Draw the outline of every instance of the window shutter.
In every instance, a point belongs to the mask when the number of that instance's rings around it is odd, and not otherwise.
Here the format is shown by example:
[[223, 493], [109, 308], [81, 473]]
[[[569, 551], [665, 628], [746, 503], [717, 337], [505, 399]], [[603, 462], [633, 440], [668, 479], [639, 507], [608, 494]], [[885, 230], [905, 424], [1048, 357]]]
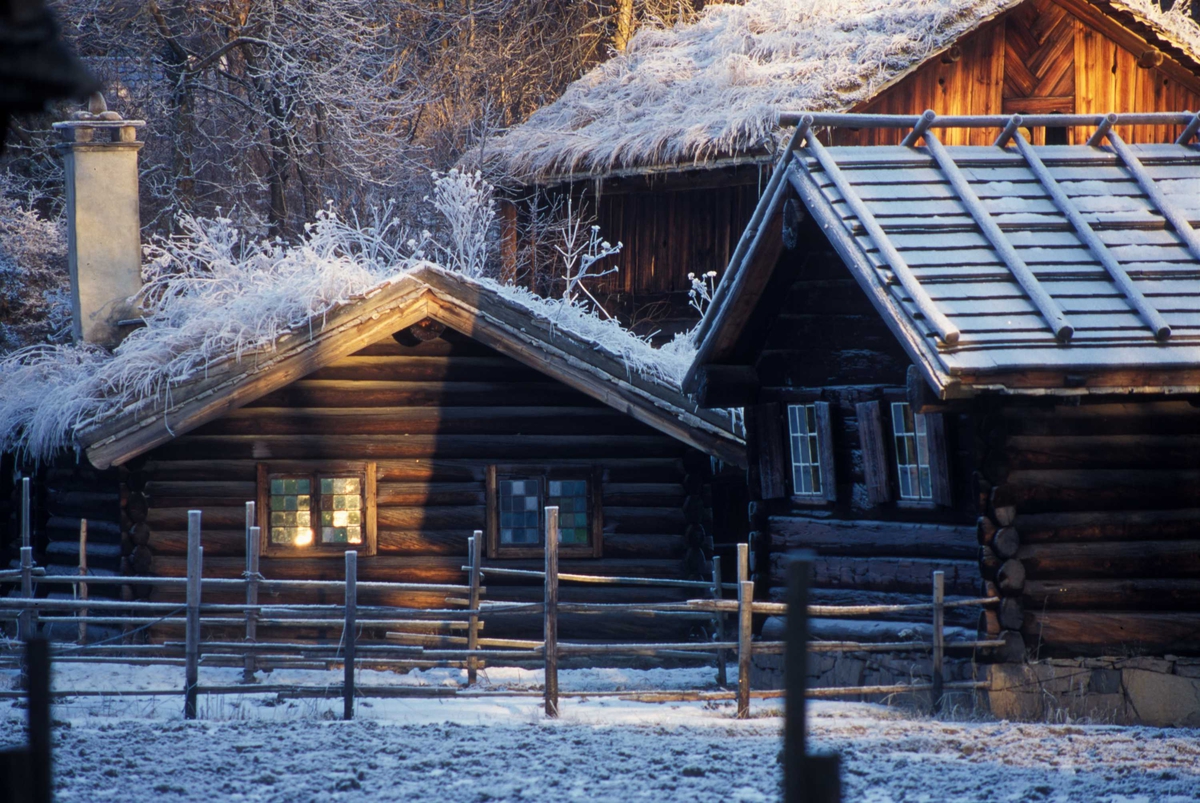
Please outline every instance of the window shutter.
[[952, 506], [952, 498], [948, 452], [945, 431], [944, 415], [939, 413], [930, 413], [923, 416], [925, 420], [929, 455], [929, 464], [933, 502], [940, 506]]
[[880, 403], [875, 401], [856, 404], [856, 409], [865, 481], [869, 499], [873, 506], [891, 501], [891, 486], [889, 480], [889, 467], [884, 436]]
[[781, 499], [787, 494], [786, 487], [785, 439], [781, 419], [780, 403], [765, 403], [756, 406], [755, 418], [758, 442], [758, 459], [762, 499]]
[[833, 434], [831, 406], [828, 402], [815, 402], [816, 421], [818, 428], [818, 442], [820, 454], [820, 468], [821, 484], [824, 498], [831, 502], [836, 500], [836, 484], [833, 442]]

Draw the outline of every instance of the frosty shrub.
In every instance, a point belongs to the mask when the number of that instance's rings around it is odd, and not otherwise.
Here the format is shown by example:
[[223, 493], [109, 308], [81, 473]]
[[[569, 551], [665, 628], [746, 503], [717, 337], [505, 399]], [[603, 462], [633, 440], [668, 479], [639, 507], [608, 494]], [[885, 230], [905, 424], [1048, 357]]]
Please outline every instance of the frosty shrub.
[[481, 173], [452, 169], [445, 174], [433, 173], [434, 191], [432, 203], [445, 220], [447, 228], [446, 242], [440, 244], [439, 249], [444, 257], [444, 265], [470, 278], [484, 277], [488, 262], [490, 239], [496, 214], [492, 185], [483, 179]]
[[562, 258], [564, 284], [563, 299], [572, 304], [577, 302], [581, 294], [586, 295], [597, 309], [607, 317], [611, 317], [586, 287], [584, 282], [617, 272], [618, 268], [615, 264], [602, 270], [596, 267], [601, 261], [620, 252], [624, 244], [618, 242], [615, 246], [602, 238], [599, 225], [586, 225], [583, 214], [575, 214], [572, 199], [568, 196], [565, 215], [560, 228], [561, 244], [554, 246]]
[[699, 277], [689, 271], [688, 278], [691, 286], [688, 292], [690, 306], [697, 310], [702, 318], [712, 301], [715, 291], [717, 271], [707, 271]]
[[0, 178], [0, 354], [25, 346], [66, 335], [70, 325], [70, 310], [66, 239], [61, 221], [47, 219], [6, 195], [7, 183]]

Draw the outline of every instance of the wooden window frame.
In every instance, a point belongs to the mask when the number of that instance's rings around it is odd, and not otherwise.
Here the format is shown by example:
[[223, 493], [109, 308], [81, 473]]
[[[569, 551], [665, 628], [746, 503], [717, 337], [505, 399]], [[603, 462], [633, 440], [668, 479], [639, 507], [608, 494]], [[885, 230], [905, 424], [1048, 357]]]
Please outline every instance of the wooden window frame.
[[[837, 488], [836, 484], [835, 457], [833, 447], [832, 407], [830, 403], [817, 400], [790, 399], [782, 404], [784, 419], [783, 430], [786, 434], [787, 482], [791, 492], [791, 499], [795, 504], [812, 505], [826, 505], [836, 501]], [[795, 485], [790, 408], [796, 406], [813, 406], [817, 430], [816, 434], [817, 446], [817, 470], [821, 483], [821, 490], [816, 493], [806, 494], [797, 491]]]
[[906, 396], [895, 394], [885, 394], [884, 402], [887, 407], [886, 433], [883, 438], [887, 443], [886, 461], [889, 491], [894, 494], [896, 508], [924, 510], [953, 506], [953, 502], [950, 478], [950, 457], [945, 430], [945, 416], [941, 413], [913, 413], [914, 417], [920, 416], [925, 423], [932, 497], [919, 499], [903, 498], [900, 494], [898, 458], [895, 453], [893, 410], [891, 404], [901, 404], [911, 405]]
[[552, 466], [544, 464], [489, 464], [486, 471], [486, 528], [487, 554], [489, 558], [500, 559], [540, 558], [544, 556], [544, 543], [534, 546], [513, 546], [500, 544], [499, 487], [501, 480], [510, 479], [536, 480], [539, 484], [541, 503], [538, 510], [539, 534], [544, 539], [545, 527], [545, 501], [548, 497], [548, 483], [552, 480], [582, 480], [588, 483], [589, 544], [559, 544], [559, 557], [590, 558], [601, 558], [603, 553], [602, 471], [598, 466]]
[[[339, 557], [349, 550], [356, 550], [361, 557], [377, 555], [378, 545], [376, 492], [377, 478], [377, 464], [373, 461], [362, 462], [342, 461], [316, 461], [299, 463], [298, 462], [258, 463], [256, 467], [257, 491], [256, 519], [260, 530], [261, 556], [284, 559], [301, 558]], [[357, 476], [361, 477], [363, 492], [363, 542], [359, 544], [323, 544], [320, 540], [319, 483], [321, 476]], [[313, 482], [310, 507], [314, 538], [313, 545], [304, 547], [290, 547], [272, 543], [270, 539], [270, 480], [274, 477], [308, 478]]]

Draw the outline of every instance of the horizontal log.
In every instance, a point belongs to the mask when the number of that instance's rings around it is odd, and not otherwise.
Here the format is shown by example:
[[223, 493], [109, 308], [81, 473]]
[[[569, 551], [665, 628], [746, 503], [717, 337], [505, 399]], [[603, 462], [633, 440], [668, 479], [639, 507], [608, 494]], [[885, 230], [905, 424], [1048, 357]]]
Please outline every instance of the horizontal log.
[[[201, 510], [201, 526], [202, 532], [207, 529], [228, 530], [245, 527], [246, 514], [244, 504], [230, 507], [212, 507]], [[187, 530], [189, 508], [159, 508], [151, 507], [148, 512], [146, 522], [152, 531]]]
[[[244, 527], [240, 529], [220, 529], [204, 527], [201, 532], [201, 545], [203, 546], [205, 559], [220, 557], [229, 557], [245, 555], [246, 537]], [[186, 556], [187, 552], [188, 534], [186, 529], [166, 530], [152, 529], [147, 544], [155, 556]]]
[[511, 359], [496, 354], [492, 356], [447, 355], [443, 356], [407, 355], [357, 355], [340, 359], [308, 375], [307, 379], [347, 381], [488, 381], [545, 381], [542, 374]]
[[1017, 552], [1029, 575], [1041, 579], [1145, 577], [1187, 577], [1200, 576], [1200, 541], [1170, 541], [1108, 542], [1068, 543], [1063, 544], [1043, 543], [1024, 546]]
[[[157, 450], [153, 459], [147, 461], [139, 473], [156, 481], [190, 482], [197, 481], [255, 481], [257, 458], [228, 459], [224, 458], [193, 459], [184, 454], [177, 459], [161, 459]], [[382, 459], [377, 461], [377, 482], [484, 482], [487, 466], [475, 459]], [[600, 457], [588, 460], [588, 464], [603, 467], [605, 483], [664, 483], [681, 481], [683, 474], [682, 462], [677, 455], [662, 457]], [[313, 468], [312, 460], [271, 460], [271, 468], [278, 471], [307, 471]], [[540, 465], [579, 465], [579, 461], [565, 460], [551, 454], [541, 456], [535, 461]], [[334, 471], [340, 466], [350, 468], [360, 466], [360, 462], [335, 459], [322, 462]]]
[[1168, 579], [1154, 577], [1125, 579], [1111, 578], [1088, 580], [1026, 580], [1024, 595], [1029, 607], [1039, 610], [1189, 610], [1200, 609], [1200, 579]]
[[287, 460], [434, 458], [466, 458], [503, 461], [571, 458], [585, 460], [601, 457], [651, 457], [683, 453], [684, 447], [673, 439], [656, 435], [419, 435], [386, 437], [362, 435], [294, 435], [184, 436], [158, 448], [155, 456], [189, 458]]
[[405, 407], [521, 406], [540, 405], [593, 407], [599, 404], [583, 394], [559, 382], [442, 382], [328, 381], [300, 380], [284, 388], [266, 395], [254, 402], [254, 406], [300, 408], [327, 407]]
[[411, 434], [463, 435], [474, 434], [582, 434], [592, 432], [599, 434], [654, 434], [649, 427], [611, 408], [531, 406], [525, 407], [376, 407], [356, 408], [346, 406], [329, 408], [247, 407], [194, 430], [195, 435], [282, 435], [333, 434], [348, 435], [387, 434], [398, 435]]
[[[51, 514], [63, 517], [116, 520], [120, 514], [120, 497], [115, 483], [111, 483], [111, 492], [87, 491], [69, 491], [61, 492], [52, 490], [47, 494], [46, 505]], [[97, 481], [96, 487], [104, 487], [104, 483]]]
[[462, 529], [465, 535], [469, 535], [472, 530], [485, 528], [486, 510], [484, 505], [464, 506], [426, 507], [378, 507], [377, 512], [377, 520], [379, 529], [404, 530], [441, 530]]
[[1153, 508], [1189, 507], [1200, 494], [1200, 471], [1190, 470], [1138, 470], [1099, 469], [1095, 470], [1023, 470], [1010, 472], [1007, 485], [1000, 486], [1020, 514], [1050, 512], [1118, 510]]
[[663, 534], [682, 534], [686, 525], [683, 511], [677, 508], [631, 507], [605, 505], [603, 511], [605, 531], [624, 534], [658, 533]]
[[376, 498], [378, 507], [404, 506], [475, 505], [483, 505], [487, 502], [483, 483], [468, 482], [460, 483], [417, 483], [377, 482]]
[[187, 505], [175, 505], [162, 502], [161, 498], [180, 498], [201, 497], [252, 500], [256, 498], [256, 482], [252, 480], [244, 481], [218, 480], [219, 481], [193, 479], [187, 480], [166, 481], [151, 479], [146, 483], [144, 492], [153, 506], [162, 507], [183, 507]]
[[1028, 610], [1022, 632], [1028, 644], [1040, 644], [1041, 654], [1055, 656], [1200, 654], [1200, 612], [1092, 612]]
[[1019, 514], [1015, 525], [1023, 542], [1027, 544], [1054, 542], [1163, 540], [1193, 538], [1200, 529], [1200, 508], [1184, 508], [1169, 510], [1120, 510], [1096, 512], [1090, 511], [1063, 513]]
[[640, 507], [682, 507], [685, 495], [683, 485], [679, 483], [624, 483], [610, 482], [603, 485], [603, 501], [604, 505]]
[[[78, 542], [81, 519], [53, 516], [47, 520], [46, 529], [47, 535], [51, 541], [61, 541]], [[109, 543], [119, 542], [121, 537], [121, 526], [113, 521], [93, 519], [88, 519], [88, 526], [89, 540], [101, 541]]]
[[[465, 560], [467, 553], [467, 539], [472, 533], [471, 527], [459, 527], [454, 529], [428, 529], [412, 530], [380, 529], [378, 536], [378, 550], [380, 555], [459, 555]], [[605, 533], [603, 544], [604, 557], [617, 559], [668, 558], [681, 559], [687, 549], [683, 536], [667, 534], [627, 534]]]
[[[818, 555], [813, 564], [812, 588], [843, 588], [870, 591], [909, 593], [932, 593], [932, 571], [945, 571], [945, 589], [947, 594], [970, 596], [977, 594], [980, 578], [976, 561], [901, 558], [834, 557]], [[786, 583], [786, 556], [774, 552], [771, 556], [771, 585], [782, 586]]]
[[[810, 605], [833, 606], [870, 606], [930, 604], [932, 593], [901, 593], [869, 591], [854, 589], [811, 589], [809, 593]], [[972, 627], [977, 623], [979, 607], [952, 607], [945, 610], [945, 623], [957, 626]], [[907, 612], [891, 614], [878, 614], [872, 618], [890, 621], [907, 621], [917, 619], [924, 621], [928, 617]], [[771, 587], [769, 594], [771, 601], [786, 602], [786, 586]], [[948, 603], [971, 598], [964, 596], [947, 596], [944, 600]]]
[[823, 555], [903, 556], [933, 558], [939, 557], [969, 559], [977, 554], [975, 527], [893, 522], [821, 520], [788, 516], [772, 516], [769, 520], [773, 548], [795, 549], [802, 548], [812, 549]]
[[1197, 454], [1200, 449], [1200, 435], [1173, 434], [1156, 435], [1124, 435], [1110, 434], [1066, 437], [1021, 435], [1008, 437], [1006, 448], [1010, 470], [1055, 468], [1080, 469], [1195, 468]]
[[1193, 407], [1186, 401], [1167, 401], [1147, 402], [1143, 401], [1129, 404], [1082, 404], [1074, 406], [1058, 406], [1051, 409], [1036, 409], [1013, 406], [1007, 407], [1003, 410], [1009, 432], [1015, 435], [1046, 436], [1080, 436], [1120, 434], [1129, 435], [1195, 435], [1200, 434], [1200, 409]]

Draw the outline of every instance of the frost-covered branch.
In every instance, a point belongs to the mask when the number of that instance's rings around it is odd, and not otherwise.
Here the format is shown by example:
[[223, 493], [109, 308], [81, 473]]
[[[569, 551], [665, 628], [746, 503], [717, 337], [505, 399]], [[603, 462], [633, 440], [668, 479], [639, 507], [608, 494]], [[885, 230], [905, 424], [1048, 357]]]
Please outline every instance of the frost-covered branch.
[[441, 244], [440, 249], [445, 258], [447, 266], [471, 278], [478, 278], [484, 276], [488, 261], [491, 235], [496, 213], [491, 184], [484, 180], [480, 172], [470, 172], [452, 169], [446, 174], [433, 173], [434, 191], [432, 203], [445, 220], [448, 227], [448, 242]]
[[554, 246], [562, 258], [564, 286], [563, 299], [573, 304], [578, 301], [580, 294], [585, 294], [604, 315], [611, 318], [583, 283], [617, 272], [618, 268], [615, 264], [603, 270], [592, 271], [598, 262], [621, 251], [623, 245], [620, 241], [614, 246], [601, 237], [599, 225], [587, 225], [582, 214], [575, 214], [572, 198], [567, 198], [565, 215], [560, 229], [561, 243]]
[[717, 271], [709, 271], [698, 277], [693, 273], [689, 272], [688, 277], [691, 286], [688, 292], [689, 298], [689, 305], [698, 311], [702, 319], [711, 302], [715, 291]]

